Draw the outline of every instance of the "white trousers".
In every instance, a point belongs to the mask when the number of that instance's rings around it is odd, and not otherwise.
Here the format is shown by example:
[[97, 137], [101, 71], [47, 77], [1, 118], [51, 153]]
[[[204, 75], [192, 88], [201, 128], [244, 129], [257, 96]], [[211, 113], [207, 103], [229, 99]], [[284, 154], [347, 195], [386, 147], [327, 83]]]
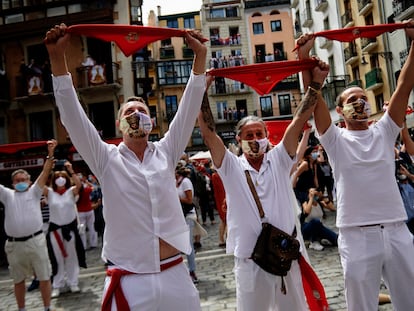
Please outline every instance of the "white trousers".
[[382, 276], [390, 294], [394, 310], [401, 311], [414, 310], [413, 286], [414, 278], [414, 250], [413, 237], [404, 222], [376, 226], [343, 228], [339, 230], [338, 248], [344, 273], [345, 285], [345, 293], [348, 311], [378, 311], [378, 296]]
[[281, 291], [281, 277], [270, 274], [262, 269], [250, 259], [244, 259], [235, 257], [235, 266], [234, 270], [236, 279], [237, 310], [240, 311], [296, 311], [302, 311], [309, 310], [304, 293], [300, 268], [297, 261], [292, 261], [292, 266], [286, 277], [284, 277], [287, 293], [285, 296]]
[[[66, 284], [69, 286], [78, 286], [79, 266], [75, 245], [75, 238], [73, 232], [71, 232], [71, 240], [67, 241], [62, 237], [61, 228], [56, 231], [58, 233], [63, 243], [64, 248], [67, 254], [66, 258], [64, 257], [56, 239], [53, 232], [50, 233], [50, 237], [53, 250], [58, 266], [57, 273], [53, 278], [53, 288], [57, 288], [62, 289]], [[65, 283], [65, 277], [66, 276], [67, 280]]]
[[[159, 273], [137, 274], [126, 275], [121, 277], [121, 284], [124, 295], [129, 305], [131, 311], [140, 311], [144, 310], [159, 311], [169, 311], [173, 310], [188, 311], [201, 311], [199, 294], [189, 275], [187, 267], [184, 263], [181, 263]], [[104, 286], [103, 297], [105, 297], [106, 291], [110, 283], [111, 277], [106, 277]], [[115, 297], [113, 297], [111, 311], [117, 311]], [[115, 266], [110, 266], [109, 269], [117, 267]]]
[[84, 225], [86, 230], [84, 230], [82, 234], [80, 234], [81, 239], [83, 243], [85, 249], [89, 248], [90, 247], [97, 247], [97, 233], [94, 226], [95, 218], [94, 211], [92, 210], [93, 211], [83, 212], [79, 212], [79, 222]]

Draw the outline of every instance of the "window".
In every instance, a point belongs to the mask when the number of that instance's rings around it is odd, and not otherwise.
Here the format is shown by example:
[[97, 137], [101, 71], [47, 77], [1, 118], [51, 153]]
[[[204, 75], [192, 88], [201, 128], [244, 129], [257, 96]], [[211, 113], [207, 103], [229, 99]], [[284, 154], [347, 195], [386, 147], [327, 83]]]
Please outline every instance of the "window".
[[110, 138], [115, 137], [115, 127], [112, 121], [115, 119], [113, 102], [111, 101], [109, 102], [103, 102], [91, 104], [88, 105], [89, 114], [89, 118], [96, 128], [100, 134], [102, 138]]
[[172, 28], [178, 28], [178, 20], [176, 19], [172, 19], [174, 20], [167, 20], [167, 27]]
[[158, 79], [158, 85], [186, 84], [190, 76], [192, 65], [192, 60], [189, 61], [183, 61], [165, 62], [161, 62], [157, 63]]
[[184, 18], [184, 28], [189, 29], [193, 29], [197, 28], [195, 26], [195, 22], [194, 17], [189, 17], [191, 18]]
[[196, 127], [198, 128], [194, 128], [192, 134], [191, 138], [192, 142], [192, 145], [202, 145], [203, 143], [203, 141], [200, 128]]
[[275, 20], [277, 21], [271, 21], [271, 31], [274, 32], [278, 31], [282, 31], [282, 25], [280, 20]]
[[0, 117], [0, 144], [5, 144], [6, 142], [6, 130], [5, 119], [4, 117]]
[[167, 121], [170, 123], [173, 119], [175, 115], [178, 108], [177, 97], [177, 96], [173, 95], [175, 96], [165, 96], [166, 114]]
[[[32, 141], [43, 140], [47, 140], [51, 138], [49, 137], [54, 137], [53, 124], [53, 115], [52, 111], [46, 111], [42, 112], [38, 112], [29, 114], [28, 119], [29, 117], [30, 136], [30, 140]], [[114, 118], [111, 122], [113, 123]]]
[[253, 23], [253, 33], [256, 34], [263, 34], [264, 32], [263, 23], [261, 22], [257, 23]]
[[382, 93], [380, 94], [379, 94], [375, 96], [375, 100], [377, 112], [382, 111], [383, 107], [382, 109], [384, 102], [384, 98]]
[[227, 119], [227, 104], [224, 100], [223, 102], [218, 102], [216, 103], [217, 111], [217, 120], [222, 121], [228, 120]]
[[280, 115], [288, 115], [292, 114], [291, 105], [291, 98], [290, 94], [283, 94], [278, 96], [279, 105]]
[[261, 113], [262, 117], [266, 117], [273, 116], [273, 112], [272, 101], [271, 96], [267, 96], [263, 97], [260, 97], [260, 101]]

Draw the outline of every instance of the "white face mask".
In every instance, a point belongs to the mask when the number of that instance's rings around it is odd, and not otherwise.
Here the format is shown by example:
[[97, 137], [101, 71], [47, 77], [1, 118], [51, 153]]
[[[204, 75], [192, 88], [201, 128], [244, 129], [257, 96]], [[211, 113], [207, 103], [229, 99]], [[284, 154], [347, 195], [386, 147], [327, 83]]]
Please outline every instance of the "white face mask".
[[241, 142], [241, 146], [243, 153], [246, 153], [251, 157], [257, 158], [263, 155], [266, 151], [269, 143], [267, 138], [262, 138], [264, 139], [256, 140], [242, 140]]
[[60, 176], [61, 177], [59, 177], [55, 179], [55, 183], [58, 187], [62, 187], [65, 186], [66, 182], [66, 179], [65, 178]]
[[136, 111], [129, 115], [124, 117], [120, 121], [120, 129], [122, 133], [126, 133], [132, 138], [140, 138], [144, 137], [150, 133], [152, 129], [152, 122], [151, 118], [147, 115], [138, 111]]
[[343, 109], [342, 110], [345, 118], [357, 121], [366, 121], [369, 117], [371, 114], [371, 109], [370, 104], [366, 101], [362, 99], [358, 99], [358, 100], [352, 103], [348, 103], [343, 105]]

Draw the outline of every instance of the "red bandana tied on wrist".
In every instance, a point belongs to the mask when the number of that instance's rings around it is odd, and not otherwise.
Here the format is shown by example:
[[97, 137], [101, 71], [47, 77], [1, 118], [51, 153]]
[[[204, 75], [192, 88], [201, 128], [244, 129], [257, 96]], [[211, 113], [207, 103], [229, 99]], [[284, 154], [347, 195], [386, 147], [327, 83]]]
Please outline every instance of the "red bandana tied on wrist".
[[232, 67], [217, 69], [213, 69], [207, 72], [209, 75], [227, 78], [242, 82], [251, 87], [260, 95], [262, 95], [270, 93], [277, 83], [289, 76], [296, 73], [314, 68], [318, 62], [316, 59], [303, 59], [305, 60], [282, 61], [256, 64]]
[[[69, 26], [66, 31], [73, 34], [96, 38], [108, 42], [114, 41], [124, 54], [125, 56], [129, 56], [144, 47], [153, 42], [173, 37], [183, 37], [186, 31], [172, 28], [154, 27], [134, 25], [112, 24], [80, 24], [78, 25]], [[205, 42], [209, 40], [205, 38], [201, 41]]]

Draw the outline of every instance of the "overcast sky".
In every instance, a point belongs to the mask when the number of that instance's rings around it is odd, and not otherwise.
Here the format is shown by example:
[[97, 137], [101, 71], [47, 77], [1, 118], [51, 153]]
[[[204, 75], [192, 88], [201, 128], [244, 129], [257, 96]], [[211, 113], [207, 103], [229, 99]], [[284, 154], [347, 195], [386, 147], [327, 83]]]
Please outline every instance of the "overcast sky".
[[182, 0], [178, 1], [166, 0], [143, 0], [143, 7], [142, 5], [143, 13], [143, 21], [145, 26], [147, 23], [148, 15], [151, 9], [157, 14], [157, 5], [161, 6], [161, 15], [165, 15], [195, 11], [199, 11], [202, 4], [202, 0]]

